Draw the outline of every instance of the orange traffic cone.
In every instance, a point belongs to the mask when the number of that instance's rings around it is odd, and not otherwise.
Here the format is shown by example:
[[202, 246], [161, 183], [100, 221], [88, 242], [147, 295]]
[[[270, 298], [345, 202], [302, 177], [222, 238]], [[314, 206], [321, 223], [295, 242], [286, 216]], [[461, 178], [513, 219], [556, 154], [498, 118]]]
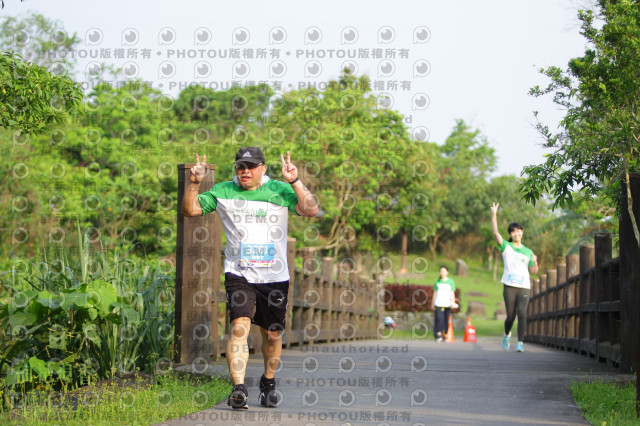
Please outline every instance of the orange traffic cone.
[[465, 327], [465, 332], [463, 340], [465, 342], [470, 342], [474, 343], [477, 342], [477, 338], [476, 329], [471, 323], [471, 319], [467, 317], [467, 323]]
[[451, 317], [449, 317], [448, 331], [447, 331], [446, 335], [446, 339], [445, 339], [447, 343], [451, 343], [454, 342], [454, 334], [453, 325]]

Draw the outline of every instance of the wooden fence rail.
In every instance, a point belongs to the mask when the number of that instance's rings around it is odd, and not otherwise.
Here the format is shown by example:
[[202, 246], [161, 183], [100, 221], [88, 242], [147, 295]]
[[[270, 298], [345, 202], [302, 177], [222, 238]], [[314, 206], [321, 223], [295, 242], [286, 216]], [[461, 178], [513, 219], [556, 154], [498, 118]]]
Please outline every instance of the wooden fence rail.
[[[288, 238], [288, 262], [292, 271], [288, 298], [289, 304], [283, 344], [288, 348], [294, 345], [376, 338], [382, 334], [384, 325], [379, 318], [383, 308], [377, 296], [383, 288], [382, 281], [340, 270], [342, 265], [333, 258], [324, 257], [320, 263], [309, 248], [302, 248], [303, 267], [294, 267], [296, 239]], [[212, 318], [217, 318], [218, 338], [211, 355], [214, 360], [224, 354], [231, 329], [224, 290], [220, 290], [220, 280], [212, 285], [217, 289], [218, 298], [212, 302]], [[250, 351], [257, 353], [261, 352], [261, 336], [257, 326], [252, 324], [248, 340]]]
[[[581, 245], [579, 255], [570, 255], [554, 269], [550, 269], [531, 281], [531, 296], [528, 312], [526, 341], [580, 353], [619, 367], [622, 373], [631, 373], [638, 370], [638, 341], [640, 337], [640, 327], [638, 323], [638, 311], [640, 307], [640, 254], [627, 209], [627, 195], [624, 189], [619, 228], [619, 257], [612, 259], [612, 238], [610, 233], [595, 234], [593, 245]], [[630, 178], [635, 218], [640, 218], [640, 175], [634, 173]]]
[[584, 353], [610, 363], [620, 364], [620, 324], [619, 258], [611, 259], [612, 247], [610, 234], [596, 234], [595, 245], [584, 245], [580, 247], [580, 255], [568, 255], [565, 263], [558, 264], [556, 269], [548, 270], [537, 279], [532, 279], [532, 293], [529, 307], [527, 327], [527, 340], [565, 350]]
[[[317, 259], [310, 248], [302, 248], [302, 267], [295, 267], [296, 239], [288, 238], [287, 253], [290, 278], [288, 311], [283, 343], [287, 346], [336, 341], [377, 338], [384, 327], [380, 317], [383, 307], [379, 295], [383, 290], [382, 278], [358, 275], [350, 262], [337, 262], [332, 258]], [[222, 266], [223, 262], [222, 229], [220, 220], [215, 212], [201, 217], [184, 217], [181, 212], [184, 193], [189, 183], [189, 170], [194, 164], [178, 164], [179, 175], [177, 216], [175, 340], [176, 344], [175, 361], [182, 364], [215, 360], [225, 353], [230, 331], [229, 315], [226, 304], [226, 293], [221, 287]], [[248, 342], [251, 351], [261, 352], [261, 339], [258, 327], [252, 324]], [[200, 188], [200, 193], [209, 190], [214, 184], [215, 165], [208, 164], [206, 174]]]

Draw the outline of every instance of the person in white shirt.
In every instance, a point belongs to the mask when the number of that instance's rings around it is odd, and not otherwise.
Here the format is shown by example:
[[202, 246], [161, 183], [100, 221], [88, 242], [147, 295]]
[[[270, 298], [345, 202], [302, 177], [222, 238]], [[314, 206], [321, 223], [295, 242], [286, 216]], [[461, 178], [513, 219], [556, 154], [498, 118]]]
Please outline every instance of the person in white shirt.
[[508, 241], [504, 240], [498, 231], [497, 214], [499, 203], [493, 202], [491, 209], [491, 219], [493, 235], [502, 253], [504, 269], [501, 281], [503, 285], [503, 294], [507, 316], [504, 327], [505, 331], [501, 347], [506, 351], [510, 349], [511, 329], [517, 316], [518, 323], [518, 339], [516, 347], [517, 352], [524, 352], [523, 342], [526, 326], [526, 315], [530, 292], [530, 273], [534, 274], [538, 272], [537, 258], [533, 251], [522, 244], [522, 239], [524, 232], [522, 226], [516, 222], [509, 224], [508, 231], [510, 237]]
[[448, 277], [449, 272], [448, 267], [444, 265], [440, 267], [440, 276], [434, 285], [434, 292], [431, 306], [434, 311], [434, 334], [437, 342], [442, 342], [449, 320], [451, 313], [451, 309], [455, 303], [455, 284], [454, 280]]

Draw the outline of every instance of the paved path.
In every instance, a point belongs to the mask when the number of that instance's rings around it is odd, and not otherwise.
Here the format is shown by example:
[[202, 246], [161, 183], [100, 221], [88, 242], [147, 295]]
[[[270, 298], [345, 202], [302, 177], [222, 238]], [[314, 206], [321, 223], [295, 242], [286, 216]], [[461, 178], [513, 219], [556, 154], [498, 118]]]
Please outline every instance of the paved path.
[[[198, 425], [294, 425], [298, 426], [325, 425], [363, 425], [482, 424], [578, 424], [585, 423], [567, 387], [572, 380], [603, 377], [633, 378], [619, 375], [616, 370], [587, 357], [529, 344], [524, 353], [515, 353], [513, 344], [510, 352], [504, 352], [497, 338], [481, 338], [478, 343], [472, 344], [457, 341], [451, 344], [420, 340], [371, 340], [307, 346], [284, 351], [282, 370], [276, 375], [278, 387], [285, 397], [279, 408], [267, 409], [258, 405], [257, 381], [262, 372], [262, 356], [252, 355], [248, 366], [249, 410], [231, 410], [224, 402], [206, 410], [159, 424], [175, 426]], [[210, 372], [227, 374], [227, 366], [222, 363], [210, 366]]]

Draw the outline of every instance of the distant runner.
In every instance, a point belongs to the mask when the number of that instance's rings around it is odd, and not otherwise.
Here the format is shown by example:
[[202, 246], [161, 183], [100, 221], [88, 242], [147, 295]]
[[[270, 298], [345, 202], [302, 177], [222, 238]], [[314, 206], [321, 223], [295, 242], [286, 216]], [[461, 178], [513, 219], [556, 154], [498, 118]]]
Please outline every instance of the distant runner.
[[455, 283], [453, 279], [448, 277], [449, 272], [448, 267], [444, 265], [440, 267], [440, 274], [439, 278], [434, 285], [434, 293], [432, 299], [432, 308], [434, 311], [434, 330], [436, 341], [440, 342], [444, 341], [444, 335], [447, 329], [452, 308], [455, 304]]
[[506, 351], [510, 349], [511, 329], [517, 315], [518, 323], [518, 339], [516, 347], [517, 352], [524, 352], [523, 342], [526, 326], [527, 307], [530, 299], [530, 273], [534, 274], [538, 272], [537, 258], [533, 251], [522, 244], [523, 227], [515, 221], [508, 226], [509, 241], [504, 241], [498, 230], [497, 215], [499, 204], [494, 202], [491, 208], [493, 235], [502, 253], [504, 267], [504, 271], [501, 281], [504, 285], [503, 294], [507, 316], [504, 327], [505, 331], [501, 347]]

